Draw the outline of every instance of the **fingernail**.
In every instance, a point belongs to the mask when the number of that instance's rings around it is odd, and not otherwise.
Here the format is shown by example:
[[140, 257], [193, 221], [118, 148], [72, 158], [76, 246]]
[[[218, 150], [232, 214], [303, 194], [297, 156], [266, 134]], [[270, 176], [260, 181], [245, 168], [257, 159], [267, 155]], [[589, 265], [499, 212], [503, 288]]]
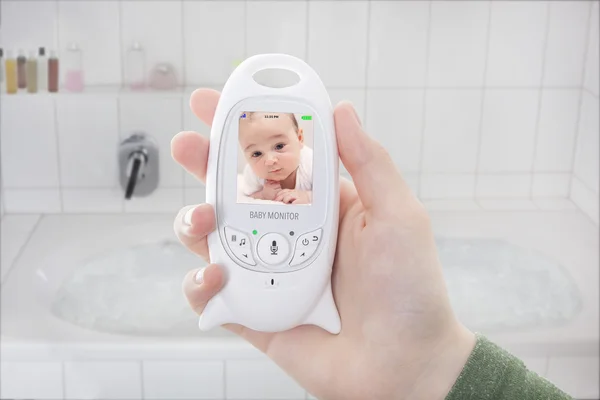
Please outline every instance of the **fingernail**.
[[206, 268], [201, 268], [197, 273], [195, 277], [195, 280], [197, 284], [201, 284], [203, 281], [203, 277], [205, 269]]
[[183, 222], [185, 225], [190, 226], [192, 225], [192, 215], [194, 211], [196, 208], [194, 207], [187, 211], [185, 215], [184, 214]]

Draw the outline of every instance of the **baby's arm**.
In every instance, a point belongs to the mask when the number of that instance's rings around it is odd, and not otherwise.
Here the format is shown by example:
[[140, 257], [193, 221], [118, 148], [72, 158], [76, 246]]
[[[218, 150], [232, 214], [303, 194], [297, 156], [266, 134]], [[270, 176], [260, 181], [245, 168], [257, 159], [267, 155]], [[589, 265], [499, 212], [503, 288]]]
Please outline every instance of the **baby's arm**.
[[278, 193], [282, 190], [281, 185], [279, 181], [265, 180], [262, 190], [256, 192], [251, 195], [251, 197], [259, 199], [268, 200], [275, 200]]
[[276, 201], [280, 201], [286, 204], [312, 204], [312, 191], [307, 191], [292, 189], [284, 189], [279, 191], [275, 199]]

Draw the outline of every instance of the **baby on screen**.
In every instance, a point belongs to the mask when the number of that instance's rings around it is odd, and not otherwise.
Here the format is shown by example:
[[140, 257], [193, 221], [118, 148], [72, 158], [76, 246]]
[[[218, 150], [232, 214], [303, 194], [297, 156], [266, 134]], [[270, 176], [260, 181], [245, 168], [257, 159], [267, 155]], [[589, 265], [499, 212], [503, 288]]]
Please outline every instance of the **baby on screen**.
[[304, 145], [304, 134], [293, 113], [278, 113], [246, 112], [241, 115], [239, 127], [239, 143], [247, 163], [244, 169], [241, 190], [245, 195], [257, 199], [278, 201], [287, 204], [310, 204], [312, 200], [312, 151], [309, 147]]

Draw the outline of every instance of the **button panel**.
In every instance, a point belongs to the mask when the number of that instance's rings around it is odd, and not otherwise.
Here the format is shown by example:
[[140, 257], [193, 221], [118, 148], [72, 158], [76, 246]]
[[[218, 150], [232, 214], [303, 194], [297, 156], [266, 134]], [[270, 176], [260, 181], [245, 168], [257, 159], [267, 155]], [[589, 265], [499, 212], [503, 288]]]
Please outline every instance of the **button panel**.
[[225, 232], [227, 243], [230, 249], [239, 260], [248, 265], [255, 266], [256, 264], [252, 254], [252, 248], [249, 236], [241, 232], [236, 230], [229, 227], [225, 227]]
[[267, 233], [260, 238], [257, 247], [257, 252], [260, 259], [267, 265], [275, 265], [283, 263], [288, 258], [290, 251], [290, 247], [287, 239], [283, 235], [276, 233]]
[[312, 256], [316, 250], [321, 240], [323, 230], [319, 229], [302, 235], [297, 239], [293, 257], [289, 265], [292, 267], [299, 265]]

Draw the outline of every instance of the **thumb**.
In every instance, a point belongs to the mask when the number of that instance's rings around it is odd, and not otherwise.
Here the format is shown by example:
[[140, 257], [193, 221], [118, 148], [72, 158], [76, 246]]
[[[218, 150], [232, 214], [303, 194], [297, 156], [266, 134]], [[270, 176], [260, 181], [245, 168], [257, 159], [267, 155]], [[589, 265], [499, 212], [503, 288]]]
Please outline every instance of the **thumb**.
[[386, 150], [377, 142], [365, 133], [358, 117], [351, 103], [344, 101], [337, 105], [334, 111], [334, 117], [337, 141], [341, 160], [353, 179], [360, 198], [365, 208], [372, 210], [381, 208], [383, 212], [388, 210], [392, 207], [396, 207], [410, 195], [410, 189], [401, 176]]

